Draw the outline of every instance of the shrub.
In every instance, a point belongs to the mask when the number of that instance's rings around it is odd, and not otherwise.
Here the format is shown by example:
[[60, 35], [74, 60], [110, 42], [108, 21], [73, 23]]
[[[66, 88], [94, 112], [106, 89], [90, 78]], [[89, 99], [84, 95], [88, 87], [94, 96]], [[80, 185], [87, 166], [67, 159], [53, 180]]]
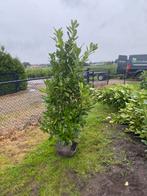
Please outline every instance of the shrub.
[[78, 25], [77, 21], [71, 21], [71, 26], [67, 27], [68, 40], [66, 41], [63, 40], [63, 33], [62, 29], [55, 30], [55, 37], [53, 38], [56, 44], [56, 51], [49, 54], [52, 67], [51, 74], [52, 72], [52, 80], [48, 80], [45, 82], [46, 86], [46, 94], [45, 98], [46, 110], [44, 114], [42, 125], [42, 129], [49, 134], [50, 137], [54, 136], [56, 139], [64, 145], [72, 144], [78, 140], [81, 128], [84, 124], [84, 114], [85, 116], [91, 107], [90, 92], [89, 86], [84, 84], [82, 71], [84, 62], [88, 59], [89, 55], [97, 49], [97, 45], [91, 43], [87, 49], [81, 57], [81, 48], [77, 46], [76, 39], [77, 41], [77, 29]]
[[50, 77], [51, 75], [50, 70], [51, 69], [47, 67], [45, 68], [40, 68], [42, 67], [36, 68], [30, 68], [32, 67], [26, 69], [26, 74], [28, 78], [32, 78], [43, 77]]
[[121, 109], [119, 108], [123, 108], [125, 107], [127, 102], [129, 102], [129, 100], [131, 97], [131, 89], [127, 86], [119, 85], [121, 86], [115, 86], [107, 88], [101, 89], [103, 90], [98, 90], [97, 95], [98, 101], [100, 101], [105, 104], [107, 104], [113, 107], [117, 110]]
[[115, 116], [115, 122], [122, 124], [128, 125], [128, 127], [125, 131], [132, 132], [137, 135], [141, 138], [143, 142], [147, 144], [147, 104], [146, 100], [147, 98], [147, 94], [142, 92], [140, 93], [138, 93], [130, 99], [128, 103], [126, 103], [126, 107], [121, 109], [120, 110], [117, 116]]
[[[25, 69], [24, 68], [20, 61], [16, 58], [12, 58], [10, 54], [6, 53], [3, 47], [1, 47], [0, 50], [0, 82], [8, 81], [13, 80], [17, 80], [26, 79]], [[0, 95], [2, 95], [15, 92], [17, 91], [26, 89], [27, 85], [27, 83], [26, 82], [22, 82], [20, 83], [16, 83], [6, 84], [0, 85]]]
[[106, 88], [102, 90], [99, 90], [97, 94], [98, 101], [100, 101], [111, 106], [118, 111], [117, 115], [115, 114], [114, 113], [113, 118], [110, 122], [115, 123], [124, 124], [128, 126], [126, 130], [128, 132], [132, 132], [137, 135], [141, 138], [143, 142], [147, 144], [147, 95], [146, 91], [136, 92], [127, 86], [113, 86], [115, 87]]
[[147, 89], [147, 71], [144, 71], [141, 75], [141, 80], [142, 80], [140, 84], [141, 89]]

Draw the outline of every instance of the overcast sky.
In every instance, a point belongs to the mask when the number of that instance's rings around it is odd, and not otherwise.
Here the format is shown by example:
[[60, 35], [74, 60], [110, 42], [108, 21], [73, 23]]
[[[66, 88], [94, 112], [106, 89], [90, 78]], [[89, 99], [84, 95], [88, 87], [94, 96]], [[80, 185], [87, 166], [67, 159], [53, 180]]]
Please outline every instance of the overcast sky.
[[7, 51], [11, 53], [14, 56], [18, 57], [21, 61], [25, 61], [33, 63], [48, 63], [48, 52], [54, 51], [54, 42], [50, 38], [53, 34], [53, 28], [65, 27], [69, 24], [71, 19], [77, 19], [80, 24], [78, 31], [79, 35], [79, 43], [86, 45], [91, 42], [98, 43], [99, 48], [95, 54], [91, 56], [90, 61], [115, 60], [119, 54], [136, 54], [147, 53], [147, 0], [0, 0], [0, 45], [4, 45]]

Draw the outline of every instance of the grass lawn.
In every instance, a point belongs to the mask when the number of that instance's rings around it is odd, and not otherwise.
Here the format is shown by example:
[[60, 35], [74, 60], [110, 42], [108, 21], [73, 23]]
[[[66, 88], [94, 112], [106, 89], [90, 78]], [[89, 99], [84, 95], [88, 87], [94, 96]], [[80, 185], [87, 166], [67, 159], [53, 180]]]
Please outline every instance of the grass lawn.
[[[77, 154], [72, 158], [63, 158], [58, 156], [55, 152], [54, 141], [49, 141], [47, 140], [40, 145], [36, 147], [36, 149], [28, 154], [27, 152], [24, 160], [19, 163], [14, 165], [9, 164], [8, 168], [1, 169], [0, 174], [0, 189], [1, 195], [55, 195], [79, 195], [79, 188], [80, 184], [84, 183], [92, 174], [99, 172], [103, 172], [109, 166], [117, 162], [114, 157], [112, 146], [112, 141], [111, 137], [113, 134], [113, 127], [108, 127], [108, 124], [102, 122], [108, 116], [111, 111], [105, 106], [100, 105], [102, 104], [97, 104], [92, 110], [87, 118], [87, 123], [83, 129], [81, 135], [80, 141]], [[4, 157], [0, 164], [4, 164], [7, 157]]]

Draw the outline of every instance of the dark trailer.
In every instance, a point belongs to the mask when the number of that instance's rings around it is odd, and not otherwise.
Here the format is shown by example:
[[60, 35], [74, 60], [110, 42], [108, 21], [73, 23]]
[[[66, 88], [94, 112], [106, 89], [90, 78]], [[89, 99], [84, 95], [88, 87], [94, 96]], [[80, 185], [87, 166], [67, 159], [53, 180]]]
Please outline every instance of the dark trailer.
[[143, 54], [139, 55], [131, 55], [128, 57], [124, 55], [119, 55], [118, 59], [116, 60], [117, 64], [117, 74], [124, 74], [124, 72], [127, 76], [128, 77], [136, 77], [136, 78], [140, 76], [141, 73], [145, 70], [147, 70], [147, 54]]

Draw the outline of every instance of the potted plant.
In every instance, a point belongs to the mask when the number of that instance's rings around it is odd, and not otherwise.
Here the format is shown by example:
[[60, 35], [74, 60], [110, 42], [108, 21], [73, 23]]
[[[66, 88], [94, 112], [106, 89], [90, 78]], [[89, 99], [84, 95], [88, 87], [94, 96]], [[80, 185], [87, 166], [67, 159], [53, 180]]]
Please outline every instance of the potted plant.
[[51, 80], [45, 80], [46, 88], [46, 94], [44, 98], [46, 107], [46, 111], [44, 113], [42, 123], [42, 128], [45, 132], [49, 133], [49, 137], [53, 137], [57, 139], [56, 148], [58, 154], [65, 156], [72, 156], [76, 151], [78, 141], [80, 133], [81, 128], [84, 124], [84, 117], [90, 109], [91, 105], [90, 90], [89, 86], [84, 83], [83, 74], [83, 67], [84, 63], [88, 60], [89, 55], [94, 52], [97, 48], [97, 44], [91, 43], [89, 47], [87, 47], [85, 52], [81, 56], [81, 47], [78, 47], [77, 42], [77, 28], [79, 25], [76, 20], [75, 21], [71, 21], [71, 25], [67, 29], [67, 34], [68, 38], [65, 42], [63, 39], [63, 32], [62, 28], [55, 30], [53, 39], [56, 45], [56, 51], [49, 54], [50, 59], [50, 63], [52, 67], [52, 76]]

